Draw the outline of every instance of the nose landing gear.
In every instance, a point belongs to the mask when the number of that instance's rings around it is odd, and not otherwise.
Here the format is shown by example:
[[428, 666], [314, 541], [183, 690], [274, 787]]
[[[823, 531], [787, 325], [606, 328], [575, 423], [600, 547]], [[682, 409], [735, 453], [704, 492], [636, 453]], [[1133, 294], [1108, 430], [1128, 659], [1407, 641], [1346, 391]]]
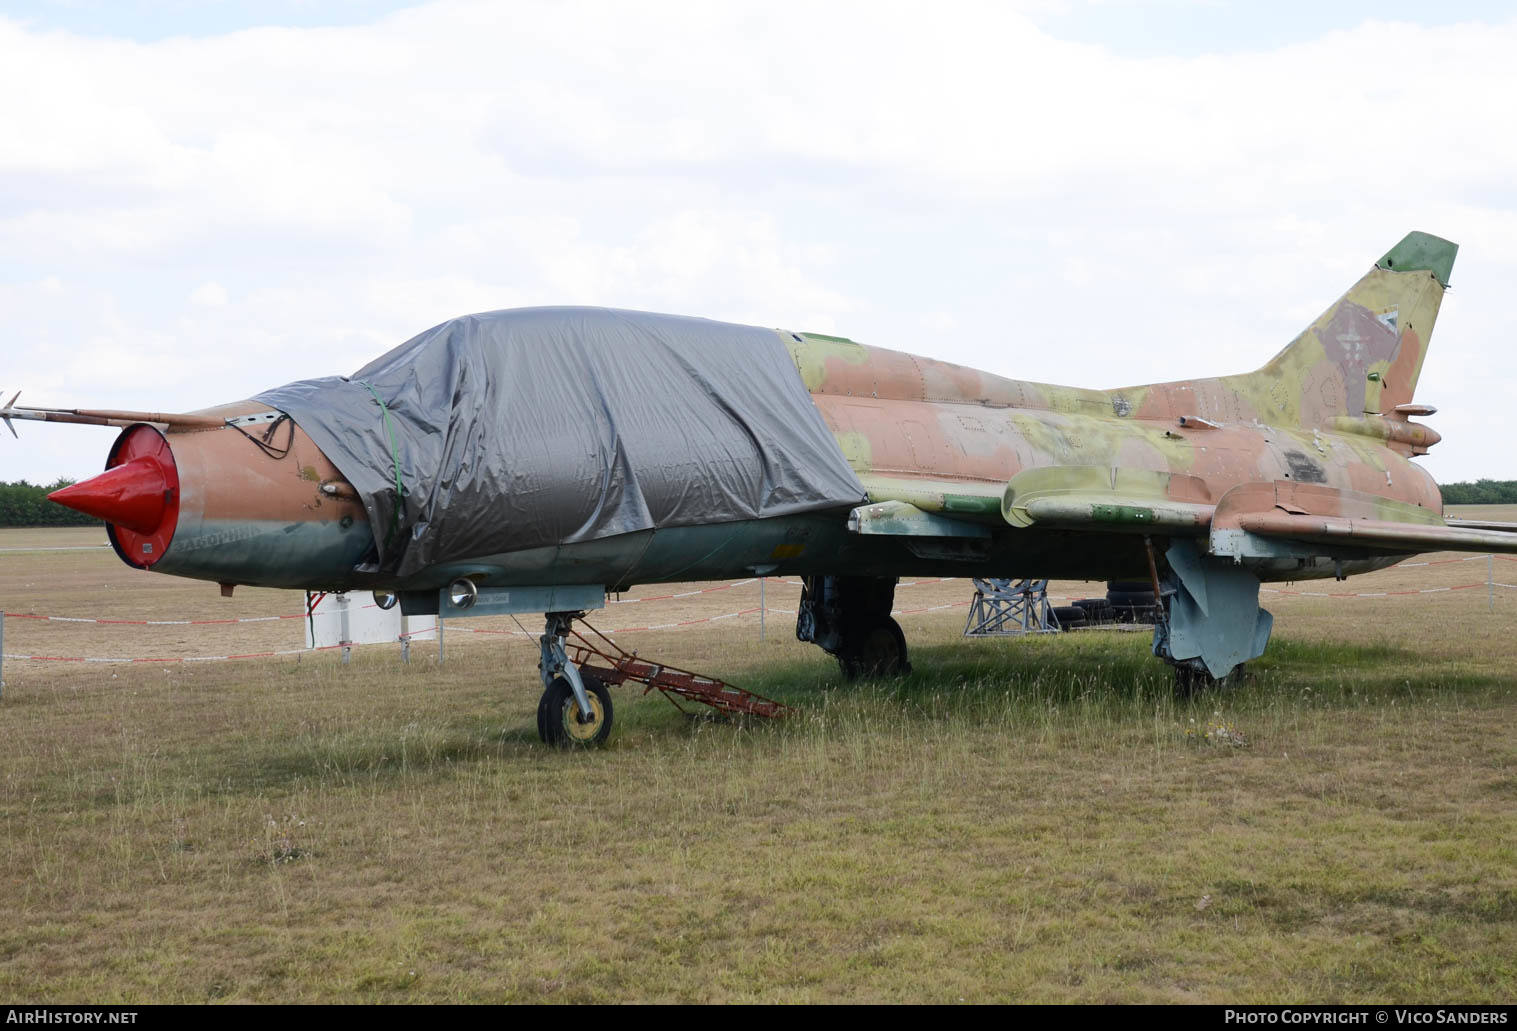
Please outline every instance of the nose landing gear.
[[609, 736], [613, 721], [613, 708], [609, 693], [599, 679], [582, 674], [566, 653], [565, 642], [572, 629], [574, 619], [583, 616], [583, 612], [546, 613], [546, 628], [539, 640], [541, 653], [539, 668], [545, 690], [539, 702], [537, 717], [539, 736], [545, 743], [561, 747], [592, 747], [602, 745]]
[[614, 714], [608, 687], [634, 681], [645, 685], [645, 692], [657, 690], [681, 711], [678, 698], [698, 702], [728, 716], [784, 717], [793, 711], [787, 706], [710, 677], [638, 657], [586, 624], [590, 638], [573, 629], [573, 621], [584, 616], [583, 612], [547, 613], [547, 628], [540, 639], [541, 655], [540, 670], [545, 689], [539, 703], [537, 717], [539, 736], [546, 743], [560, 747], [596, 747], [605, 743], [611, 732]]

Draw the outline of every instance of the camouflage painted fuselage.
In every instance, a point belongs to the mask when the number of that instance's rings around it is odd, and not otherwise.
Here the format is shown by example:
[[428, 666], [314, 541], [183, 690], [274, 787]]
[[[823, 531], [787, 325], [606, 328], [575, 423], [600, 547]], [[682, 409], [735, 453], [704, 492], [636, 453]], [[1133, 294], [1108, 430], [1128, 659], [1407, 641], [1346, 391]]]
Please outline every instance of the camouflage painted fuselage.
[[[400, 581], [364, 564], [375, 542], [363, 505], [342, 474], [298, 427], [291, 427], [287, 454], [275, 459], [238, 429], [171, 428], [167, 436], [181, 481], [170, 542], [148, 557], [130, 530], [112, 528], [123, 559], [158, 571], [228, 583], [331, 589], [435, 590], [464, 575], [482, 586], [593, 584], [615, 590], [643, 583], [767, 574], [864, 576], [931, 575], [1129, 579], [1148, 575], [1144, 538], [1197, 538], [1203, 550], [1244, 563], [1262, 580], [1303, 579], [1383, 568], [1424, 547], [1444, 526], [1434, 480], [1411, 460], [1437, 442], [1437, 434], [1407, 418], [1428, 410], [1410, 404], [1455, 252], [1453, 244], [1412, 233], [1263, 369], [1242, 375], [1101, 391], [1030, 383], [830, 336], [778, 332], [817, 408], [867, 494], [869, 504], [801, 516], [674, 527], [488, 555], [432, 566]], [[1238, 549], [1214, 531], [1290, 537], [1303, 518], [1348, 521], [1362, 533], [1327, 545]], [[245, 401], [208, 412], [222, 418], [268, 410]], [[1386, 527], [1421, 527], [1400, 546], [1389, 546]], [[1348, 532], [1334, 522], [1318, 536]]]

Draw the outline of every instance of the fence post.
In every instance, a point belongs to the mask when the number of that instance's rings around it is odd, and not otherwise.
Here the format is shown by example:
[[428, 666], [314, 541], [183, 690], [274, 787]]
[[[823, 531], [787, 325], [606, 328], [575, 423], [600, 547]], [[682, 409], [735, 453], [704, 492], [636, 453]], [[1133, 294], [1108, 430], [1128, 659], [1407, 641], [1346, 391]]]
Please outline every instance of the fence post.
[[766, 614], [765, 601], [765, 577], [760, 577], [760, 640], [763, 641], [765, 637], [765, 618]]
[[443, 664], [445, 660], [444, 641], [444, 619], [439, 611], [436, 622], [438, 646], [438, 661], [439, 665]]
[[340, 616], [340, 640], [342, 647], [342, 665], [349, 665], [351, 650], [351, 638], [349, 608], [349, 599], [347, 593], [337, 593], [336, 598]]
[[1488, 611], [1494, 613], [1494, 577], [1493, 573], [1494, 553], [1487, 555], [1488, 561]]
[[0, 698], [3, 698], [3, 689], [4, 685], [3, 672], [4, 653], [3, 652], [4, 625], [5, 615], [3, 611], [0, 611]]

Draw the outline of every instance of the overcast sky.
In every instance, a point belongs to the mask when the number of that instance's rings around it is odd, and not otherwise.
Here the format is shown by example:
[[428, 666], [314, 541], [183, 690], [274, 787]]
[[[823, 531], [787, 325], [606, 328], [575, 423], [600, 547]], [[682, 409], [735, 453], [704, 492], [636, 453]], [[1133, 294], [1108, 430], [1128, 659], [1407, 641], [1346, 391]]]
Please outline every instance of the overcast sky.
[[[465, 312], [538, 304], [604, 304], [837, 334], [1027, 379], [1100, 387], [1245, 371], [1263, 364], [1412, 228], [1446, 236], [1462, 246], [1416, 398], [1442, 408], [1430, 421], [1446, 438], [1423, 463], [1442, 481], [1517, 474], [1517, 21], [1496, 3], [928, 3], [400, 3], [377, 1], [228, 3], [12, 0], [0, 21], [0, 389], [37, 405], [184, 410], [237, 399], [294, 379], [348, 372], [432, 324]], [[21, 440], [0, 439], [0, 480], [89, 476], [101, 468], [114, 431], [20, 423]]]

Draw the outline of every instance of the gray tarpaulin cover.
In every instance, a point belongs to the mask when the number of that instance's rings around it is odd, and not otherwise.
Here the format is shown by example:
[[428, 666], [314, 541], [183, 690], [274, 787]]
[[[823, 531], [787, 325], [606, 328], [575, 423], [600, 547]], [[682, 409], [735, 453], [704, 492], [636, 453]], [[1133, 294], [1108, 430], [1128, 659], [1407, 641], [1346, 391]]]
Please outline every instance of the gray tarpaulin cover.
[[[256, 400], [289, 414], [363, 497], [379, 547], [381, 569], [404, 578], [431, 564], [649, 529], [785, 515], [860, 503], [865, 493], [817, 411], [777, 331], [701, 319], [597, 308], [556, 307], [506, 310], [455, 318], [418, 335], [347, 378], [303, 380], [260, 394]], [[396, 515], [397, 478], [405, 500]]]

